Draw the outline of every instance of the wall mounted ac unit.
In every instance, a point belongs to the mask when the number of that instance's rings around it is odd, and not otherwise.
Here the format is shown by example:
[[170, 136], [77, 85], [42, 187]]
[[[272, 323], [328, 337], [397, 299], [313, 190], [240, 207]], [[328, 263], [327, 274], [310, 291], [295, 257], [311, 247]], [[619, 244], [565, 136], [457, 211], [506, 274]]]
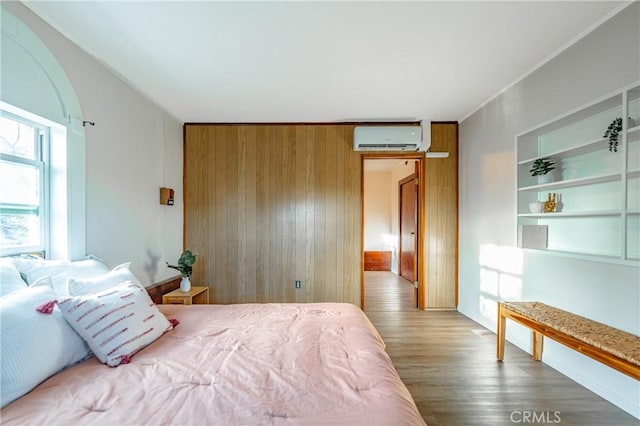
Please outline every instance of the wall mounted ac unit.
[[354, 132], [354, 151], [417, 151], [420, 147], [422, 143], [422, 126], [415, 126], [404, 125], [402, 126], [356, 126]]

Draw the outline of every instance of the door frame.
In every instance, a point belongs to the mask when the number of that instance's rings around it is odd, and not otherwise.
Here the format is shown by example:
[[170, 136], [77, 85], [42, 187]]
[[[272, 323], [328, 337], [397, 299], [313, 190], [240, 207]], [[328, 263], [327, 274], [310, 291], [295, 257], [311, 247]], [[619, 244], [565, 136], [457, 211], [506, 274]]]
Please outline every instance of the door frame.
[[394, 159], [413, 160], [418, 161], [417, 169], [418, 187], [418, 197], [417, 201], [418, 207], [417, 217], [418, 221], [417, 255], [418, 289], [418, 308], [424, 311], [426, 290], [424, 262], [423, 255], [424, 248], [425, 214], [425, 170], [426, 158], [424, 152], [413, 152], [409, 153], [363, 153], [361, 156], [361, 269], [361, 309], [365, 309], [364, 259], [364, 166], [365, 160], [373, 160]]

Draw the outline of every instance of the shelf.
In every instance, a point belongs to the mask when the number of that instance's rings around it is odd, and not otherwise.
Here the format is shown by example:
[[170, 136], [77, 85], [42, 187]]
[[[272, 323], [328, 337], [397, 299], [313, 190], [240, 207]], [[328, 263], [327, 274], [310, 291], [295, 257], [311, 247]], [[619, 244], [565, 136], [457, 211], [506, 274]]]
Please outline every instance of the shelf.
[[538, 253], [562, 257], [599, 262], [620, 264], [621, 265], [638, 267], [640, 264], [639, 259], [635, 257], [631, 257], [624, 259], [618, 256], [608, 255], [600, 255], [588, 253], [574, 252], [564, 251], [549, 249], [536, 249], [524, 248], [523, 251]]
[[607, 148], [608, 146], [608, 139], [603, 138], [599, 138], [587, 142], [583, 144], [560, 150], [542, 156], [538, 156], [518, 162], [518, 165], [522, 165], [530, 163], [540, 158], [551, 158], [556, 162], [563, 159], [588, 153]]
[[621, 179], [621, 173], [615, 173], [613, 174], [607, 174], [584, 178], [565, 180], [541, 184], [518, 188], [518, 191], [543, 191], [577, 186], [607, 182], [613, 181]]
[[563, 212], [541, 213], [524, 213], [518, 214], [518, 217], [547, 218], [570, 217], [586, 217], [609, 216], [620, 216], [621, 214], [619, 210], [602, 210], [600, 211], [594, 211], [572, 212]]
[[[516, 135], [516, 170], [517, 178], [516, 225], [544, 225], [548, 232], [548, 249], [527, 248], [523, 250], [542, 254], [640, 267], [636, 234], [640, 215], [637, 191], [640, 174], [638, 158], [640, 147], [640, 127], [638, 110], [640, 106], [640, 81], [619, 90]], [[625, 121], [624, 132], [619, 133], [620, 148], [617, 153], [609, 151], [609, 140], [603, 136], [615, 117], [634, 117], [633, 127], [629, 127], [629, 121]], [[528, 173], [533, 162], [542, 158], [551, 159], [555, 164], [557, 174], [549, 176], [556, 181], [543, 183]], [[554, 192], [558, 194], [561, 211], [549, 213], [533, 213], [528, 210], [530, 202]], [[563, 198], [570, 200], [567, 205]]]

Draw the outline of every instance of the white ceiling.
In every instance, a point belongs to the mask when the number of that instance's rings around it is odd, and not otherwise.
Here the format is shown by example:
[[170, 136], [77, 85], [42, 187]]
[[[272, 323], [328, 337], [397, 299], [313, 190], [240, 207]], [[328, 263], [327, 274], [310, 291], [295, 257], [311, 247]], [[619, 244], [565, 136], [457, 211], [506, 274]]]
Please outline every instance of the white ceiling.
[[291, 122], [460, 120], [620, 9], [626, 2], [602, 1], [416, 2], [272, 2], [64, 1], [25, 1], [26, 6], [178, 119], [187, 122]]

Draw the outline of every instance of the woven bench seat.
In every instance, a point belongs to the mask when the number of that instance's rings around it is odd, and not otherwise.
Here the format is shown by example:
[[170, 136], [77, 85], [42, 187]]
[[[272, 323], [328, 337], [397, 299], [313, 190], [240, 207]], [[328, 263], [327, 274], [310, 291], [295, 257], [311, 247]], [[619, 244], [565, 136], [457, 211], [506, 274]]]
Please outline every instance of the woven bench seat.
[[497, 358], [503, 360], [504, 354], [506, 318], [509, 318], [532, 329], [533, 333], [533, 358], [541, 361], [543, 345], [543, 335], [582, 353], [634, 378], [640, 381], [640, 337], [635, 335], [563, 310], [538, 302], [499, 302], [498, 309]]

